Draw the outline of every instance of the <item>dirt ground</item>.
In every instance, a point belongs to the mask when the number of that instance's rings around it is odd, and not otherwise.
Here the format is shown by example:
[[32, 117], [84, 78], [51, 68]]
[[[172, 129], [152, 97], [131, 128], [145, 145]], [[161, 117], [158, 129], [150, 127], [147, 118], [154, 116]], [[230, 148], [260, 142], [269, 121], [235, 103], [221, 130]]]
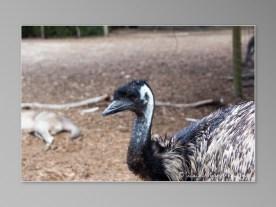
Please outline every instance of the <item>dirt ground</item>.
[[[224, 78], [232, 74], [232, 43], [230, 30], [222, 30], [224, 31], [190, 32], [179, 31], [175, 32], [143, 32], [117, 32], [107, 37], [76, 39], [54, 39], [49, 40], [29, 39], [23, 39], [21, 46], [22, 68], [22, 102], [63, 103], [81, 100], [105, 94], [112, 94], [117, 87], [133, 79], [147, 79], [154, 91], [156, 100], [180, 103], [187, 103], [212, 98], [217, 99], [222, 97], [227, 105], [242, 101], [234, 97], [232, 82]], [[126, 164], [126, 156], [133, 116], [130, 112], [123, 113], [104, 118], [100, 114], [109, 102], [98, 104], [100, 110], [94, 113], [80, 115], [80, 108], [60, 112], [68, 117], [81, 128], [82, 137], [73, 141], [68, 138], [68, 134], [64, 133], [57, 135], [54, 143], [55, 149], [43, 151], [45, 144], [39, 139], [27, 134], [22, 134], [22, 180], [27, 181], [136, 181], [140, 179], [130, 172]], [[178, 108], [158, 107], [155, 112], [153, 124], [153, 132], [161, 135], [172, 134], [189, 124], [184, 118], [200, 118], [217, 109], [214, 105], [198, 108]], [[243, 89], [244, 95], [243, 100], [254, 100], [254, 87], [248, 87]], [[243, 53], [250, 35], [244, 33], [243, 38]]]

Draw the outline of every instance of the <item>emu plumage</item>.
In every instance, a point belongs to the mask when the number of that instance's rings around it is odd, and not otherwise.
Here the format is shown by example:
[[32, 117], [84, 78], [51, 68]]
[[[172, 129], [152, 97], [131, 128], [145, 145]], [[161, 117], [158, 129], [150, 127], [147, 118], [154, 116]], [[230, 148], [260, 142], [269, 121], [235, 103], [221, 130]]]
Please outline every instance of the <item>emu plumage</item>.
[[216, 111], [176, 133], [173, 137], [151, 137], [151, 132], [152, 120], [154, 112], [154, 95], [149, 85], [144, 81], [133, 81], [117, 89], [114, 94], [114, 100], [106, 109], [102, 115], [108, 115], [127, 110], [133, 111], [136, 115], [133, 127], [132, 134], [128, 150], [127, 161], [129, 169], [137, 175], [146, 180], [154, 180], [163, 181], [167, 180], [178, 181], [255, 181], [255, 107], [254, 102], [249, 102]]

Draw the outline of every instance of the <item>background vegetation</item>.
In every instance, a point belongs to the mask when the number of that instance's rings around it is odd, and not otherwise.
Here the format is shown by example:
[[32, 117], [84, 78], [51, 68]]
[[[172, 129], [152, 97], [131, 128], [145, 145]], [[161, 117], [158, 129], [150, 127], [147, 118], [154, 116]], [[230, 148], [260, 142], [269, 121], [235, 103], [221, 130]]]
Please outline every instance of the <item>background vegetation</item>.
[[[104, 26], [77, 26], [79, 27], [73, 26], [43, 26], [44, 28], [44, 32], [45, 38], [55, 38], [72, 37], [76, 37], [79, 29], [81, 36], [99, 36], [104, 34], [103, 27]], [[22, 37], [24, 38], [37, 37], [41, 37], [41, 32], [42, 26], [23, 26], [22, 29]]]
[[224, 26], [226, 27], [218, 26], [220, 27], [214, 26], [158, 26], [103, 26], [22, 26], [22, 38], [53, 38], [76, 37], [100, 36], [106, 35], [111, 32], [118, 30], [125, 29], [135, 29], [153, 31], [161, 31], [159, 30], [166, 31], [195, 31], [218, 30], [222, 30], [230, 27]]

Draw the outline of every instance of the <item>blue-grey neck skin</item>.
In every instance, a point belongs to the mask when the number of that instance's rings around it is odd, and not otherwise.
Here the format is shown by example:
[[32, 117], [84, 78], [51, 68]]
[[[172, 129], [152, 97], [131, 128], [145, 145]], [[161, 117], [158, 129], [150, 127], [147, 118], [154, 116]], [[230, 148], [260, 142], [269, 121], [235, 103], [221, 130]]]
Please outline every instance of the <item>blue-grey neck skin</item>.
[[140, 88], [141, 101], [142, 99], [146, 107], [140, 113], [136, 113], [136, 117], [134, 121], [132, 132], [129, 149], [129, 155], [134, 155], [141, 156], [143, 151], [143, 149], [147, 143], [147, 140], [151, 139], [151, 127], [154, 110], [154, 97], [152, 92], [150, 88], [146, 85], [145, 85]]
[[144, 115], [140, 115], [135, 118], [133, 125], [132, 133], [130, 142], [131, 150], [132, 153], [135, 154], [141, 155], [143, 148], [145, 145], [147, 141], [147, 139], [150, 139], [151, 129], [151, 123], [148, 127], [149, 120], [148, 119], [152, 120], [152, 117], [145, 117]]

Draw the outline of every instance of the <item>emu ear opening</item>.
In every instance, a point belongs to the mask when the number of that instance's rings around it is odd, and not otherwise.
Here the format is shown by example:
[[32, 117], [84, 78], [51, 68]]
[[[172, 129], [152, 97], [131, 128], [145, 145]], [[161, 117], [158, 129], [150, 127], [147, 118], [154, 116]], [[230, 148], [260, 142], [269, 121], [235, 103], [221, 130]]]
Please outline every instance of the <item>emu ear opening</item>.
[[131, 108], [133, 104], [132, 102], [124, 100], [113, 100], [108, 106], [102, 113], [103, 116], [107, 116], [113, 114], [123, 111], [131, 109]]

